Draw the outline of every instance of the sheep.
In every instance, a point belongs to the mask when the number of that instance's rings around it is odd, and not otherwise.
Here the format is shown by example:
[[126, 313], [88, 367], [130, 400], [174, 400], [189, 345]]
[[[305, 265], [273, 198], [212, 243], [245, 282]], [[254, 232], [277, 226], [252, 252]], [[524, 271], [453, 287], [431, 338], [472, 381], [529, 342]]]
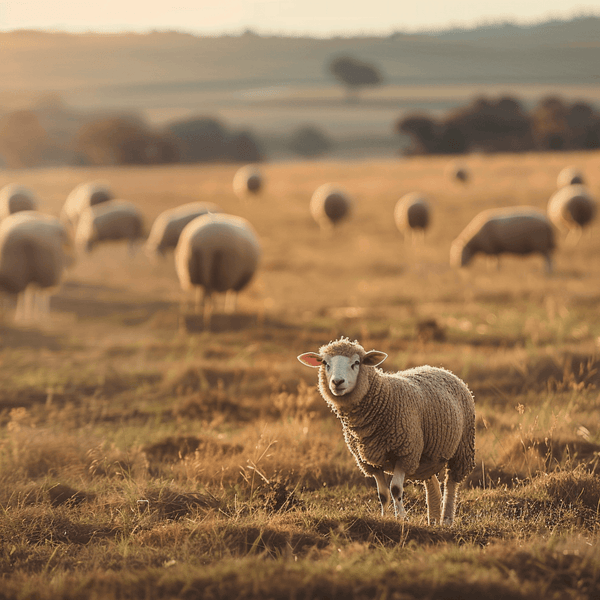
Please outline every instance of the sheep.
[[575, 184], [563, 187], [554, 193], [550, 199], [547, 206], [547, 213], [549, 218], [559, 231], [563, 232], [567, 232], [567, 239], [571, 240], [574, 245], [581, 236], [584, 227], [588, 225], [595, 217], [597, 208], [595, 200], [585, 186], [580, 184]]
[[[475, 408], [473, 396], [465, 383], [449, 371], [427, 365], [393, 373], [384, 372], [377, 367], [388, 357], [386, 353], [374, 350], [367, 352], [358, 342], [342, 337], [320, 348], [318, 353], [308, 352], [298, 356], [298, 360], [309, 367], [319, 368], [319, 389], [323, 398], [341, 422], [345, 441], [363, 474], [375, 478], [383, 515], [393, 499], [396, 518], [404, 518], [403, 489], [405, 478], [424, 481], [429, 523], [453, 524], [458, 486], [474, 468], [475, 426]], [[445, 467], [446, 473], [443, 503], [437, 476]]]
[[132, 252], [136, 241], [144, 236], [144, 220], [141, 211], [132, 203], [122, 200], [111, 200], [87, 208], [80, 214], [75, 235], [75, 244], [79, 251], [89, 253], [99, 243], [112, 240], [128, 240], [130, 252]]
[[240, 200], [244, 200], [253, 195], [258, 195], [262, 190], [264, 186], [263, 176], [257, 166], [251, 165], [247, 165], [238, 169], [233, 178], [233, 191]]
[[29, 210], [16, 213], [5, 218], [0, 224], [0, 289], [8, 293], [17, 295], [17, 309], [14, 320], [27, 320], [36, 317], [35, 311], [48, 313], [49, 309], [49, 297], [60, 283], [64, 271], [72, 262], [74, 254], [72, 240], [67, 228], [58, 218]]
[[112, 200], [115, 196], [108, 183], [101, 181], [94, 181], [80, 184], [70, 192], [62, 208], [60, 218], [75, 230], [77, 226], [81, 213], [87, 208]]
[[447, 164], [445, 171], [448, 178], [459, 183], [464, 184], [468, 183], [470, 177], [470, 173], [467, 167], [461, 164], [456, 161], [453, 161]]
[[408, 239], [408, 235], [410, 232], [413, 243], [417, 240], [416, 235], [420, 234], [421, 239], [424, 239], [425, 231], [428, 227], [430, 223], [430, 206], [426, 197], [416, 192], [412, 192], [404, 196], [396, 203], [394, 211], [394, 217], [395, 223], [399, 231]]
[[28, 210], [37, 210], [38, 206], [38, 200], [33, 191], [21, 185], [12, 183], [5, 186], [0, 190], [0, 219], [4, 219], [8, 216], [17, 212]]
[[241, 217], [224, 214], [207, 214], [194, 219], [184, 227], [175, 250], [175, 263], [177, 275], [183, 290], [196, 289], [196, 310], [202, 309], [205, 327], [209, 327], [212, 309], [212, 296], [214, 292], [227, 292], [226, 302], [233, 295], [233, 305], [229, 308], [234, 311], [238, 293], [247, 285], [255, 274], [261, 254], [261, 250], [257, 235], [251, 224]]
[[545, 257], [547, 273], [552, 272], [552, 253], [555, 247], [554, 232], [552, 225], [544, 212], [532, 207], [522, 206], [486, 210], [478, 214], [452, 243], [450, 251], [450, 264], [455, 267], [465, 267], [477, 253], [498, 257], [502, 254], [507, 253], [519, 255], [527, 255], [531, 253], [540, 253]]
[[209, 213], [219, 213], [223, 211], [216, 204], [201, 202], [192, 202], [170, 209], [164, 211], [156, 218], [153, 224], [145, 246], [146, 252], [149, 256], [154, 256], [158, 254], [164, 256], [170, 249], [174, 250], [177, 245], [179, 238], [184, 227], [191, 221], [197, 217]]
[[585, 182], [584, 177], [580, 170], [571, 166], [569, 166], [562, 169], [559, 174], [557, 178], [557, 188], [562, 188], [566, 186], [577, 184], [584, 184]]
[[353, 205], [353, 200], [345, 190], [333, 184], [323, 184], [315, 190], [310, 201], [310, 210], [311, 214], [323, 231], [331, 230], [333, 226], [335, 226], [350, 215]]

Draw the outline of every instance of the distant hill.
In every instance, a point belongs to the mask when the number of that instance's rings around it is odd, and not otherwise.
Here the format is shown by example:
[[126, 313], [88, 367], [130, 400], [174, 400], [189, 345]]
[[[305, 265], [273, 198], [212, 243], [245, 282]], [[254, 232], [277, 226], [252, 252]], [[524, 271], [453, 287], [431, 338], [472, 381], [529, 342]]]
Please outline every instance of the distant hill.
[[324, 66], [333, 56], [348, 53], [377, 64], [390, 84], [490, 83], [542, 83], [571, 84], [600, 83], [600, 17], [586, 17], [565, 21], [553, 21], [527, 27], [508, 24], [427, 34], [397, 33], [391, 36], [322, 39], [290, 37], [264, 37], [248, 33], [238, 36], [202, 37], [176, 32], [160, 32], [145, 34], [76, 34], [22, 31], [0, 33], [2, 56], [0, 63], [0, 92], [14, 89], [63, 91], [110, 86], [145, 86], [168, 85], [202, 84], [216, 89], [289, 84], [313, 85], [331, 80]]

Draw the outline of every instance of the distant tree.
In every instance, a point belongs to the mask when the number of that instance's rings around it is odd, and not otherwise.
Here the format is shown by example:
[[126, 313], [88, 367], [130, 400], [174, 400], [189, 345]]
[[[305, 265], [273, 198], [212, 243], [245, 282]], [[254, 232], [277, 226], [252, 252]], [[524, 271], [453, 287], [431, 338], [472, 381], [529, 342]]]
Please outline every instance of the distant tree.
[[168, 137], [149, 130], [144, 123], [134, 118], [120, 117], [110, 117], [91, 122], [81, 127], [75, 138], [75, 148], [78, 153], [86, 158], [91, 164], [100, 165], [116, 165], [155, 164], [171, 162], [177, 159], [177, 150], [173, 141]]
[[11, 168], [32, 167], [42, 164], [50, 143], [47, 132], [42, 126], [34, 112], [27, 110], [20, 110], [3, 115], [0, 119], [0, 152], [6, 165]]
[[331, 143], [327, 136], [320, 128], [311, 125], [307, 125], [299, 128], [292, 133], [289, 143], [290, 149], [297, 154], [306, 157], [315, 157], [323, 154], [331, 148]]
[[563, 150], [568, 148], [569, 144], [569, 134], [567, 121], [568, 113], [568, 108], [562, 100], [555, 96], [550, 96], [542, 99], [535, 108], [531, 116], [536, 144], [539, 149], [546, 150]]
[[228, 158], [235, 162], [260, 162], [263, 158], [257, 143], [254, 139], [250, 132], [242, 131], [232, 136], [229, 141], [228, 146]]
[[403, 134], [409, 137], [411, 143], [408, 149], [407, 153], [416, 155], [438, 153], [440, 126], [434, 119], [421, 115], [409, 115], [399, 120], [398, 120], [395, 127], [398, 133]]
[[346, 87], [347, 95], [347, 101], [358, 101], [358, 95], [361, 88], [366, 87], [380, 85], [383, 80], [381, 73], [375, 66], [358, 60], [349, 56], [341, 56], [332, 60], [329, 65], [329, 71], [334, 77]]

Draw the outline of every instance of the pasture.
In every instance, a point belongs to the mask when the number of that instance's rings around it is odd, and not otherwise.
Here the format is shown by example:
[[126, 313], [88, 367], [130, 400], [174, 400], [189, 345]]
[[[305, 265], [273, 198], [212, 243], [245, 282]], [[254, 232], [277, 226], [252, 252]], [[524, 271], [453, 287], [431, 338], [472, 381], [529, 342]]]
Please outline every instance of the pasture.
[[[600, 587], [599, 521], [600, 399], [600, 237], [597, 223], [572, 247], [559, 238], [554, 274], [546, 276], [542, 257], [502, 257], [499, 271], [480, 257], [461, 272], [449, 268], [449, 245], [476, 213], [488, 208], [526, 204], [544, 209], [564, 165], [580, 167], [594, 196], [600, 199], [600, 153], [466, 156], [472, 179], [464, 186], [445, 177], [446, 157], [354, 162], [306, 162], [264, 164], [265, 193], [241, 202], [231, 190], [236, 165], [0, 171], [0, 186], [15, 180], [37, 191], [45, 211], [57, 215], [68, 193], [83, 180], [103, 179], [146, 214], [148, 228], [160, 211], [191, 201], [204, 200], [249, 220], [260, 236], [264, 254], [256, 277], [240, 295], [237, 314], [216, 313], [208, 330], [194, 312], [184, 308], [172, 258], [152, 261], [141, 251], [131, 258], [123, 245], [108, 245], [80, 258], [52, 300], [49, 321], [25, 327], [16, 325], [6, 302], [0, 325], [0, 599], [159, 598], [408, 598], [598, 598]], [[362, 477], [343, 441], [341, 427], [316, 390], [316, 371], [303, 367], [295, 357], [343, 334], [388, 354], [385, 371], [425, 364], [447, 367], [466, 381], [475, 395], [477, 414], [476, 469], [460, 490], [454, 527], [428, 527], [422, 484], [406, 485], [407, 522], [381, 515], [373, 481]], [[326, 181], [341, 184], [356, 198], [354, 215], [329, 236], [309, 217], [308, 202], [314, 189]], [[406, 244], [393, 223], [395, 201], [410, 191], [421, 191], [431, 198], [432, 224], [423, 244]]]

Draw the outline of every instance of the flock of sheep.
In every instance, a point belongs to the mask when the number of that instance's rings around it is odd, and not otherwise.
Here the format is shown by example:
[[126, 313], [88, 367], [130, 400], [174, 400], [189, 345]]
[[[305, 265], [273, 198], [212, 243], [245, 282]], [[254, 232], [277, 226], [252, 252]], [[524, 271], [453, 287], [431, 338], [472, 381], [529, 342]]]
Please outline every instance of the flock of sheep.
[[[115, 198], [110, 186], [100, 181], [80, 184], [69, 194], [58, 218], [40, 212], [38, 199], [30, 189], [12, 183], [0, 190], [0, 290], [17, 295], [16, 318], [21, 319], [32, 318], [37, 310], [47, 311], [49, 296], [60, 283], [65, 269], [74, 262], [77, 253], [90, 252], [96, 245], [109, 240], [127, 240], [132, 251], [136, 243], [145, 237], [143, 213], [133, 203]], [[225, 308], [234, 309], [238, 292], [249, 283], [257, 269], [261, 252], [260, 242], [252, 225], [243, 218], [225, 213], [214, 203], [192, 202], [164, 211], [155, 219], [145, 244], [148, 255], [164, 255], [170, 251], [174, 252], [176, 270], [182, 290], [196, 290], [196, 309], [203, 312], [205, 322], [210, 320], [214, 293], [226, 293]], [[596, 215], [596, 202], [585, 186], [583, 175], [571, 166], [560, 172], [557, 182], [558, 190], [549, 200], [547, 212], [525, 206], [486, 210], [476, 216], [453, 242], [450, 249], [450, 264], [465, 267], [478, 252], [496, 257], [504, 253], [522, 254], [539, 253], [545, 257], [548, 272], [552, 270], [552, 254], [555, 247], [555, 227], [575, 240]], [[324, 231], [331, 230], [351, 215], [354, 201], [344, 188], [328, 183], [317, 188], [310, 199], [310, 214]], [[422, 238], [431, 222], [431, 204], [424, 194], [413, 192], [401, 198], [395, 206], [394, 218], [397, 228], [408, 238]], [[264, 183], [260, 170], [251, 164], [236, 171], [233, 181], [234, 192], [242, 199], [261, 193]], [[451, 165], [446, 174], [462, 184], [469, 180], [469, 171], [461, 166]]]

